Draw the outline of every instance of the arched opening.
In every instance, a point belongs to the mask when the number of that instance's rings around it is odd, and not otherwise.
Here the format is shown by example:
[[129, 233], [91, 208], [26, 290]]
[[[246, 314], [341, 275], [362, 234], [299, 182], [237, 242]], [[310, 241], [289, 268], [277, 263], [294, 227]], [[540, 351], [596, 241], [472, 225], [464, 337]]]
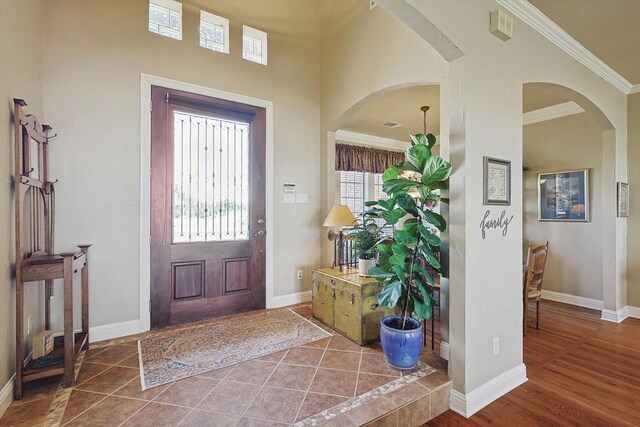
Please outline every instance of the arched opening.
[[[526, 262], [527, 246], [531, 243], [535, 246], [549, 242], [549, 250], [546, 262], [541, 297], [540, 332], [566, 334], [574, 330], [563, 323], [565, 319], [554, 314], [564, 311], [593, 310], [592, 315], [599, 317], [607, 298], [616, 299], [616, 281], [607, 267], [611, 257], [610, 246], [615, 247], [615, 210], [611, 209], [610, 202], [615, 189], [615, 182], [611, 182], [615, 174], [615, 137], [613, 125], [595, 104], [579, 93], [564, 86], [547, 83], [525, 83], [523, 89], [523, 261]], [[535, 330], [536, 306], [531, 297], [525, 307], [529, 334], [535, 338], [541, 333]], [[524, 360], [529, 369], [539, 361], [530, 340], [524, 339]], [[582, 333], [589, 324], [575, 325], [575, 334]], [[576, 310], [563, 304], [582, 308]]]
[[[418, 82], [410, 82], [394, 85], [374, 92], [360, 100], [345, 111], [331, 126], [327, 136], [327, 189], [329, 205], [339, 204], [348, 205], [357, 217], [363, 209], [363, 201], [385, 197], [381, 192], [381, 175], [359, 172], [347, 172], [335, 170], [335, 151], [336, 143], [383, 149], [402, 152], [410, 145], [409, 134], [423, 133], [424, 129], [422, 106], [429, 106], [426, 124], [426, 132], [435, 134], [438, 141], [433, 149], [433, 154], [440, 154], [441, 150], [440, 131], [443, 118], [440, 113], [441, 108], [440, 85], [436, 83]], [[448, 271], [443, 271], [443, 278], [437, 282], [437, 286], [440, 308], [434, 311], [434, 322], [426, 321], [426, 351], [430, 348], [445, 359], [449, 358], [448, 321]], [[448, 254], [448, 239], [443, 238], [441, 253]], [[332, 245], [327, 245], [326, 251], [329, 255], [333, 253]], [[356, 192], [353, 187], [360, 187]]]

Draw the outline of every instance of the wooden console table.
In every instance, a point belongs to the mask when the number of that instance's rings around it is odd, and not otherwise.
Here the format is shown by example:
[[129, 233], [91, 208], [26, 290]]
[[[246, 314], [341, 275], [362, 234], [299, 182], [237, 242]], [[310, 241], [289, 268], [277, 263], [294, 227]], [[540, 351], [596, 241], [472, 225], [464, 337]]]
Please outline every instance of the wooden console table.
[[[16, 252], [15, 274], [16, 280], [16, 399], [22, 399], [24, 383], [46, 377], [64, 374], [66, 387], [73, 386], [75, 381], [75, 361], [81, 349], [88, 349], [89, 343], [88, 245], [80, 245], [80, 251], [54, 254], [55, 207], [54, 184], [48, 178], [48, 145], [51, 138], [49, 126], [40, 124], [35, 115], [26, 115], [23, 109], [27, 104], [22, 99], [14, 99], [15, 145], [15, 230]], [[42, 282], [45, 289], [45, 329], [51, 329], [50, 301], [54, 279], [64, 279], [64, 332], [63, 341], [56, 337], [56, 345], [52, 354], [46, 358], [50, 363], [32, 360], [24, 361], [24, 286], [29, 282]], [[82, 311], [82, 331], [74, 335], [73, 308], [73, 274], [81, 271]]]

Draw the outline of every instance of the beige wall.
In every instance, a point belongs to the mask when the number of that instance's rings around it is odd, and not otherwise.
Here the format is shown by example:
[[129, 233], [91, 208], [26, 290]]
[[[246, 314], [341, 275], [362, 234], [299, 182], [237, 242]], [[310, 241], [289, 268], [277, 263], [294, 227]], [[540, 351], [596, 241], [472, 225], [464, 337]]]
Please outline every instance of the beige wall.
[[[14, 153], [14, 132], [12, 120], [13, 98], [22, 98], [28, 103], [27, 112], [36, 114], [42, 121], [43, 117], [42, 92], [42, 35], [41, 28], [44, 18], [41, 1], [37, 0], [1, 0], [0, 5], [0, 249], [0, 389], [2, 389], [15, 372], [15, 287], [11, 271], [14, 262], [15, 244], [12, 238], [14, 234], [13, 192], [12, 188]], [[33, 283], [26, 288], [25, 303], [25, 318], [32, 315], [34, 328], [27, 341], [43, 326], [43, 296], [42, 288]], [[0, 415], [6, 409], [0, 401]], [[30, 345], [26, 345], [26, 350], [30, 350]]]
[[[404, 87], [431, 83], [436, 85], [440, 81], [441, 69], [446, 63], [433, 48], [412, 30], [380, 7], [369, 10], [368, 2], [359, 0], [320, 2], [323, 27], [329, 30], [322, 43], [321, 80], [321, 139], [323, 187], [326, 213], [340, 199], [337, 191], [337, 176], [334, 171], [335, 151], [334, 141], [327, 137], [327, 131], [336, 131], [350, 114], [372, 99], [384, 93]], [[328, 240], [323, 236], [321, 243], [325, 249], [323, 253], [323, 264], [329, 264], [333, 257]]]
[[[586, 97], [583, 107], [600, 115], [599, 119], [617, 131], [607, 140], [611, 145], [611, 160], [617, 169], [608, 171], [608, 180], [626, 176], [626, 96], [564, 53], [529, 27], [517, 20], [514, 40], [504, 43], [488, 33], [488, 16], [497, 5], [491, 0], [462, 1], [380, 0], [377, 8], [369, 12], [362, 3], [358, 4], [360, 16], [345, 4], [338, 6], [331, 2], [323, 8], [324, 16], [332, 15], [341, 25], [324, 40], [322, 60], [322, 129], [332, 130], [340, 125], [340, 116], [386, 88], [412, 81], [436, 82], [441, 84], [441, 133], [443, 154], [452, 160], [450, 228], [451, 268], [450, 324], [451, 368], [455, 390], [466, 394], [502, 374], [509, 374], [523, 380], [521, 320], [522, 316], [521, 288], [512, 284], [521, 282], [522, 212], [522, 86], [529, 82], [551, 82], [573, 89]], [[487, 208], [495, 217], [503, 208], [482, 205], [482, 158], [487, 155], [512, 160], [512, 205], [503, 210], [514, 218], [506, 238], [495, 232], [482, 239], [478, 226]], [[447, 64], [401, 25], [377, 17], [380, 8], [387, 8], [410, 24], [421, 27], [421, 18], [426, 17], [464, 52], [464, 57]], [[626, 234], [611, 220], [607, 225], [605, 247], [610, 256], [602, 274], [611, 279], [614, 292], [604, 305], [613, 310], [624, 304], [624, 273]], [[324, 177], [327, 209], [334, 199], [330, 174]], [[323, 147], [324, 164], [332, 164], [330, 134], [327, 147]], [[615, 197], [608, 184], [602, 198], [610, 205]], [[499, 355], [492, 355], [492, 339], [500, 338], [501, 348]], [[377, 38], [380, 22], [386, 25], [383, 39]], [[417, 10], [404, 13], [408, 4]]]
[[[183, 40], [178, 42], [147, 31], [148, 0], [88, 1], [62, 0], [47, 3], [44, 64], [46, 69], [44, 85], [45, 110], [48, 120], [56, 126], [59, 136], [52, 154], [51, 176], [62, 178], [56, 188], [58, 207], [57, 249], [61, 250], [82, 242], [91, 242], [91, 326], [97, 326], [138, 319], [139, 293], [140, 101], [140, 74], [144, 73], [272, 101], [274, 106], [274, 182], [264, 183], [275, 188], [274, 229], [269, 231], [275, 238], [274, 295], [283, 295], [310, 289], [310, 271], [320, 264], [318, 243], [322, 231], [320, 227], [319, 60], [317, 3], [292, 0], [183, 2]], [[200, 48], [198, 40], [199, 10], [206, 5], [207, 11], [227, 17], [231, 22], [230, 55], [225, 55]], [[267, 31], [269, 59], [267, 67], [241, 59], [242, 24]], [[298, 192], [309, 194], [309, 204], [282, 205], [282, 182], [296, 182]], [[305, 279], [299, 282], [295, 276], [298, 268], [306, 270]], [[59, 306], [59, 291], [54, 305]]]
[[[546, 264], [544, 282], [544, 290], [573, 295], [602, 301], [602, 131], [586, 113], [575, 115], [525, 126], [523, 130], [523, 163], [531, 169], [523, 174], [523, 214], [524, 242], [525, 246], [532, 242], [536, 245], [549, 241], [550, 249]], [[577, 169], [589, 169], [590, 179], [590, 222], [538, 222], [538, 190], [537, 179], [539, 173], [573, 170]]]
[[[529, 82], [551, 82], [571, 88], [584, 95], [603, 112], [615, 130], [610, 141], [611, 160], [615, 167], [608, 170], [607, 183], [603, 182], [603, 201], [607, 201], [607, 219], [603, 242], [603, 253], [609, 254], [602, 272], [612, 290], [604, 299], [605, 308], [616, 310], [626, 305], [626, 231], [608, 208], [615, 205], [615, 190], [610, 181], [626, 178], [626, 96], [560, 50], [531, 28], [516, 19], [513, 39], [504, 43], [489, 33], [489, 13], [496, 9], [496, 3], [489, 0], [479, 0], [454, 2], [442, 0], [406, 0], [409, 4], [430, 20], [464, 52], [464, 57], [452, 62], [448, 76], [452, 86], [441, 93], [441, 102], [449, 97], [451, 118], [449, 139], [454, 171], [452, 178], [451, 203], [451, 244], [457, 251], [451, 255], [450, 337], [454, 389], [465, 395], [501, 375], [512, 375], [522, 381], [524, 377], [523, 369], [521, 321], [522, 317], [521, 290], [516, 284], [521, 282], [522, 212], [522, 86]], [[483, 239], [478, 226], [486, 210], [493, 216], [500, 215], [503, 208], [484, 206], [482, 200], [482, 156], [492, 156], [512, 161], [512, 204], [504, 209], [507, 215], [514, 217], [506, 238], [495, 232]], [[492, 340], [497, 337], [500, 341], [500, 354], [492, 355]], [[382, 0], [379, 4], [400, 9], [402, 2]], [[466, 405], [458, 399], [457, 405]]]
[[628, 97], [628, 122], [629, 166], [630, 164], [628, 181], [630, 185], [630, 214], [628, 220], [629, 245], [628, 248], [628, 292], [627, 296], [629, 305], [635, 307], [640, 307], [640, 196], [640, 166], [640, 123], [640, 94], [635, 94]]
[[[466, 55], [448, 65], [412, 31], [386, 15], [380, 6], [369, 12], [367, 1], [332, 1], [258, 0], [205, 2], [213, 11], [232, 18], [232, 55], [224, 56], [197, 47], [197, 6], [185, 1], [184, 40], [179, 43], [147, 32], [147, 0], [90, 1], [62, 0], [46, 3], [44, 74], [44, 113], [59, 133], [51, 174], [63, 178], [57, 188], [59, 206], [57, 238], [59, 251], [84, 241], [93, 243], [91, 305], [93, 326], [138, 318], [139, 216], [140, 73], [147, 73], [274, 101], [275, 160], [275, 191], [275, 294], [285, 294], [309, 287], [308, 280], [301, 285], [295, 280], [295, 268], [320, 264], [319, 243], [323, 241], [322, 220], [330, 200], [326, 166], [330, 161], [325, 132], [339, 126], [340, 116], [374, 93], [412, 82], [441, 83], [442, 139], [444, 153], [450, 153], [454, 168], [451, 184], [452, 283], [451, 288], [451, 368], [456, 392], [466, 394], [522, 365], [520, 288], [522, 233], [522, 84], [528, 82], [552, 82], [576, 89], [601, 109], [617, 131], [607, 141], [616, 170], [609, 170], [603, 179], [603, 206], [615, 206], [615, 180], [626, 180], [627, 97], [516, 19], [514, 40], [504, 43], [488, 33], [488, 15], [497, 5], [492, 1], [409, 0], [410, 4], [442, 30]], [[482, 205], [482, 158], [484, 154], [512, 160], [512, 205], [505, 210], [515, 218], [505, 239], [494, 233], [483, 241], [477, 226], [487, 207]], [[605, 306], [613, 310], [625, 303], [626, 233], [615, 221], [605, 222], [603, 252], [610, 255], [602, 273], [620, 290], [615, 300], [605, 300]], [[269, 31], [269, 67], [241, 61], [239, 31], [243, 23]], [[279, 189], [283, 181], [297, 182], [299, 191], [309, 193], [309, 205], [280, 205]], [[38, 69], [38, 51], [35, 41], [19, 52], [28, 69]], [[317, 7], [332, 29], [323, 34], [321, 73], [319, 50]], [[2, 37], [15, 21], [14, 15], [2, 13]], [[500, 355], [492, 355], [492, 338], [500, 337]]]

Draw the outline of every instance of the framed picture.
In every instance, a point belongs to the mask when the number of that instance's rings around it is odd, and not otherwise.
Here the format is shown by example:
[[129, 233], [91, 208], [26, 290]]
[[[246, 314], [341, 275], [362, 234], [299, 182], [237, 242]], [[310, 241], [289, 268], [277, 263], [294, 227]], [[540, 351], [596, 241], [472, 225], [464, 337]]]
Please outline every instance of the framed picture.
[[628, 217], [629, 213], [629, 187], [628, 183], [618, 182], [617, 185], [617, 209], [618, 217]]
[[484, 205], [505, 205], [507, 206], [511, 204], [511, 162], [509, 161], [484, 156], [483, 183]]
[[538, 175], [538, 185], [539, 221], [568, 221], [589, 222], [589, 169], [547, 173], [542, 173]]

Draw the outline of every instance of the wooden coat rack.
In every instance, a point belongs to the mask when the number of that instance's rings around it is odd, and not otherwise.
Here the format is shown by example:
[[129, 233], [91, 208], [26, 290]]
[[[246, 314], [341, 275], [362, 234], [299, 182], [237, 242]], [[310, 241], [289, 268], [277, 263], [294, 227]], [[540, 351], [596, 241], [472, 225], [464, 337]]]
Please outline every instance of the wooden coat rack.
[[[14, 99], [15, 147], [15, 226], [16, 260], [15, 266], [16, 292], [16, 399], [22, 399], [24, 383], [46, 377], [64, 374], [66, 387], [74, 386], [75, 378], [74, 370], [76, 358], [82, 349], [88, 349], [89, 344], [88, 273], [88, 245], [79, 245], [80, 251], [54, 254], [55, 200], [54, 182], [50, 181], [48, 175], [48, 147], [51, 137], [51, 126], [41, 125], [36, 116], [25, 113], [23, 109], [27, 104], [23, 99]], [[50, 302], [54, 279], [64, 279], [64, 339], [57, 339], [55, 348], [47, 363], [30, 360], [24, 361], [23, 327], [24, 307], [24, 285], [29, 282], [45, 283], [45, 329], [51, 329]], [[73, 275], [81, 271], [82, 311], [82, 332], [74, 334], [73, 317]]]

